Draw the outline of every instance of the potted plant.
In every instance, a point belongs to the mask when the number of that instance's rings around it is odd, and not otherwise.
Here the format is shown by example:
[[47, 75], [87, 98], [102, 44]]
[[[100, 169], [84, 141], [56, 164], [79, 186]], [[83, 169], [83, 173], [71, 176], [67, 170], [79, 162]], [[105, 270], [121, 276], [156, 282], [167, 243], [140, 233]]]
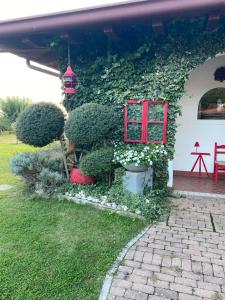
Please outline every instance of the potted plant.
[[164, 147], [164, 145], [152, 144], [118, 144], [120, 145], [115, 145], [114, 156], [114, 162], [120, 163], [125, 169], [131, 172], [142, 172], [146, 171], [151, 167], [152, 167], [154, 161], [160, 158], [160, 154], [164, 156], [168, 154], [167, 153]]

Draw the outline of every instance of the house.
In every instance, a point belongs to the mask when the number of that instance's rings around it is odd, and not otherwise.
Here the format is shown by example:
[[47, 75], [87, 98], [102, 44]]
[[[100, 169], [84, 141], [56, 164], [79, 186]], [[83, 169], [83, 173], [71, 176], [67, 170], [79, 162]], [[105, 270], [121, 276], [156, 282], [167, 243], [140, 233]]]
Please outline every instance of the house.
[[[200, 146], [197, 151], [211, 154], [203, 157], [208, 173], [213, 173], [214, 157], [214, 143], [225, 144], [225, 55], [225, 29], [224, 25], [225, 5], [223, 0], [147, 0], [143, 1], [128, 1], [123, 3], [38, 16], [0, 22], [0, 46], [1, 52], [9, 52], [25, 58], [29, 67], [34, 68], [32, 61], [57, 69], [50, 73], [59, 77], [57, 70], [62, 72], [65, 66], [66, 56], [59, 60], [60, 51], [66, 47], [68, 39], [71, 45], [73, 58], [82, 82], [81, 95], [71, 99], [71, 103], [81, 103], [85, 88], [89, 88], [89, 94], [102, 98], [105, 91], [107, 97], [113, 102], [120, 92], [124, 99], [138, 99], [143, 96], [147, 99], [165, 98], [169, 100], [167, 143], [173, 161], [170, 165], [170, 173], [176, 172], [181, 175], [185, 174], [190, 171], [196, 158], [191, 152], [195, 151], [194, 145], [198, 142]], [[105, 86], [105, 90], [101, 88], [102, 80], [110, 77], [118, 66], [116, 59], [117, 51], [121, 51], [123, 58], [119, 63], [123, 70], [126, 65], [132, 84], [129, 89], [127, 75], [121, 71], [121, 81], [118, 85], [116, 94], [115, 79], [113, 84]], [[86, 62], [86, 68], [90, 70], [92, 62], [101, 57], [104, 62], [98, 64], [99, 76], [94, 84], [83, 69]], [[135, 54], [132, 63], [128, 66], [124, 53]], [[152, 64], [145, 64], [148, 59], [154, 63], [151, 71]], [[179, 102], [181, 114], [177, 117]], [[87, 53], [88, 57], [87, 63], [84, 58]], [[103, 68], [105, 63], [108, 62], [107, 68]], [[136, 85], [137, 78], [141, 79]], [[125, 88], [120, 87], [124, 84]]]

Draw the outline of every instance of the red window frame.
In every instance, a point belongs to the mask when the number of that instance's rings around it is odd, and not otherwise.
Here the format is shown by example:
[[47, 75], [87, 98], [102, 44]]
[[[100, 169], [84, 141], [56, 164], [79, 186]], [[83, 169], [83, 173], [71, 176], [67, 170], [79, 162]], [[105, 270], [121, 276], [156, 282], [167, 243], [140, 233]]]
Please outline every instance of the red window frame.
[[[167, 119], [169, 102], [168, 101], [156, 100], [145, 100], [141, 102], [137, 100], [128, 100], [126, 105], [124, 109], [124, 142], [143, 143], [165, 144], [166, 143], [167, 133]], [[149, 104], [151, 103], [156, 104], [160, 104], [164, 105], [164, 119], [163, 121], [155, 120], [150, 120], [148, 119], [149, 111]], [[148, 140], [148, 124], [162, 124], [163, 126], [163, 139], [159, 141], [152, 140]], [[128, 124], [133, 124], [135, 123], [142, 124], [141, 136], [141, 140], [136, 140], [128, 139], [127, 134], [127, 130]], [[128, 119], [128, 106], [129, 104], [133, 104], [142, 105], [142, 119], [140, 120], [132, 120]]]

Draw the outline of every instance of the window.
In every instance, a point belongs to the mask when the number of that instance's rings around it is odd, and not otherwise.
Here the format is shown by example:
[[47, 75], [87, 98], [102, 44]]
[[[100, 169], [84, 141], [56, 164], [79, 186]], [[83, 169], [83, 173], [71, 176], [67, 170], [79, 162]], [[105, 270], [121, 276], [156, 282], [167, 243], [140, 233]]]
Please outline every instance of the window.
[[214, 120], [221, 119], [225, 119], [225, 88], [215, 88], [205, 93], [207, 94], [204, 94], [199, 103], [198, 110], [198, 119], [209, 119]]
[[145, 143], [154, 143], [165, 144], [166, 142], [167, 116], [168, 108], [168, 102], [160, 100], [145, 100], [141, 102], [134, 100], [129, 100], [124, 110], [124, 142]]

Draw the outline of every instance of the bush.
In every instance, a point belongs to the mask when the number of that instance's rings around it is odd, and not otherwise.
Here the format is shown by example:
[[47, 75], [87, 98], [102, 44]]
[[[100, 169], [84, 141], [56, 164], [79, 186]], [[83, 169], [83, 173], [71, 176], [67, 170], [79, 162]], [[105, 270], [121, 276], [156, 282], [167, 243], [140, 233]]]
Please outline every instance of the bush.
[[9, 120], [5, 117], [0, 117], [0, 131], [6, 131], [11, 130], [11, 125]]
[[83, 173], [88, 176], [100, 176], [103, 174], [111, 174], [114, 168], [113, 161], [113, 156], [114, 152], [112, 148], [101, 148], [98, 150], [96, 150], [90, 153], [83, 157], [80, 164], [80, 168]]
[[31, 106], [27, 108], [22, 112], [18, 118], [16, 125], [16, 135], [18, 139], [26, 144], [41, 147], [46, 145], [59, 138], [63, 132], [64, 124], [64, 117], [63, 113], [56, 105], [48, 103], [39, 103]]
[[106, 195], [109, 202], [115, 203], [118, 205], [124, 206], [128, 209], [133, 212], [138, 212], [142, 214], [149, 222], [154, 222], [160, 219], [161, 216], [168, 214], [171, 208], [170, 202], [168, 198], [168, 189], [152, 190], [146, 190], [143, 195], [138, 195], [132, 194], [125, 190], [123, 186], [123, 182], [122, 178], [124, 175], [125, 170], [123, 168], [119, 168], [115, 170], [115, 179], [112, 186]]
[[42, 189], [46, 192], [49, 187], [56, 187], [65, 181], [65, 178], [63, 174], [63, 165], [62, 156], [59, 151], [53, 150], [46, 150], [48, 151], [28, 152], [23, 152], [19, 153], [11, 159], [11, 168], [14, 174], [22, 177], [29, 188], [34, 189]]
[[117, 127], [117, 116], [113, 110], [106, 106], [95, 103], [88, 103], [79, 107], [71, 112], [65, 126], [65, 131], [67, 138], [75, 143], [81, 147], [86, 146], [92, 145], [96, 143], [101, 143], [109, 136], [111, 131]]
[[25, 110], [32, 102], [31, 100], [26, 98], [12, 97], [8, 97], [5, 99], [0, 99], [0, 107], [3, 113], [4, 117], [5, 117], [9, 120], [10, 124], [14, 123], [18, 117], [21, 112]]

